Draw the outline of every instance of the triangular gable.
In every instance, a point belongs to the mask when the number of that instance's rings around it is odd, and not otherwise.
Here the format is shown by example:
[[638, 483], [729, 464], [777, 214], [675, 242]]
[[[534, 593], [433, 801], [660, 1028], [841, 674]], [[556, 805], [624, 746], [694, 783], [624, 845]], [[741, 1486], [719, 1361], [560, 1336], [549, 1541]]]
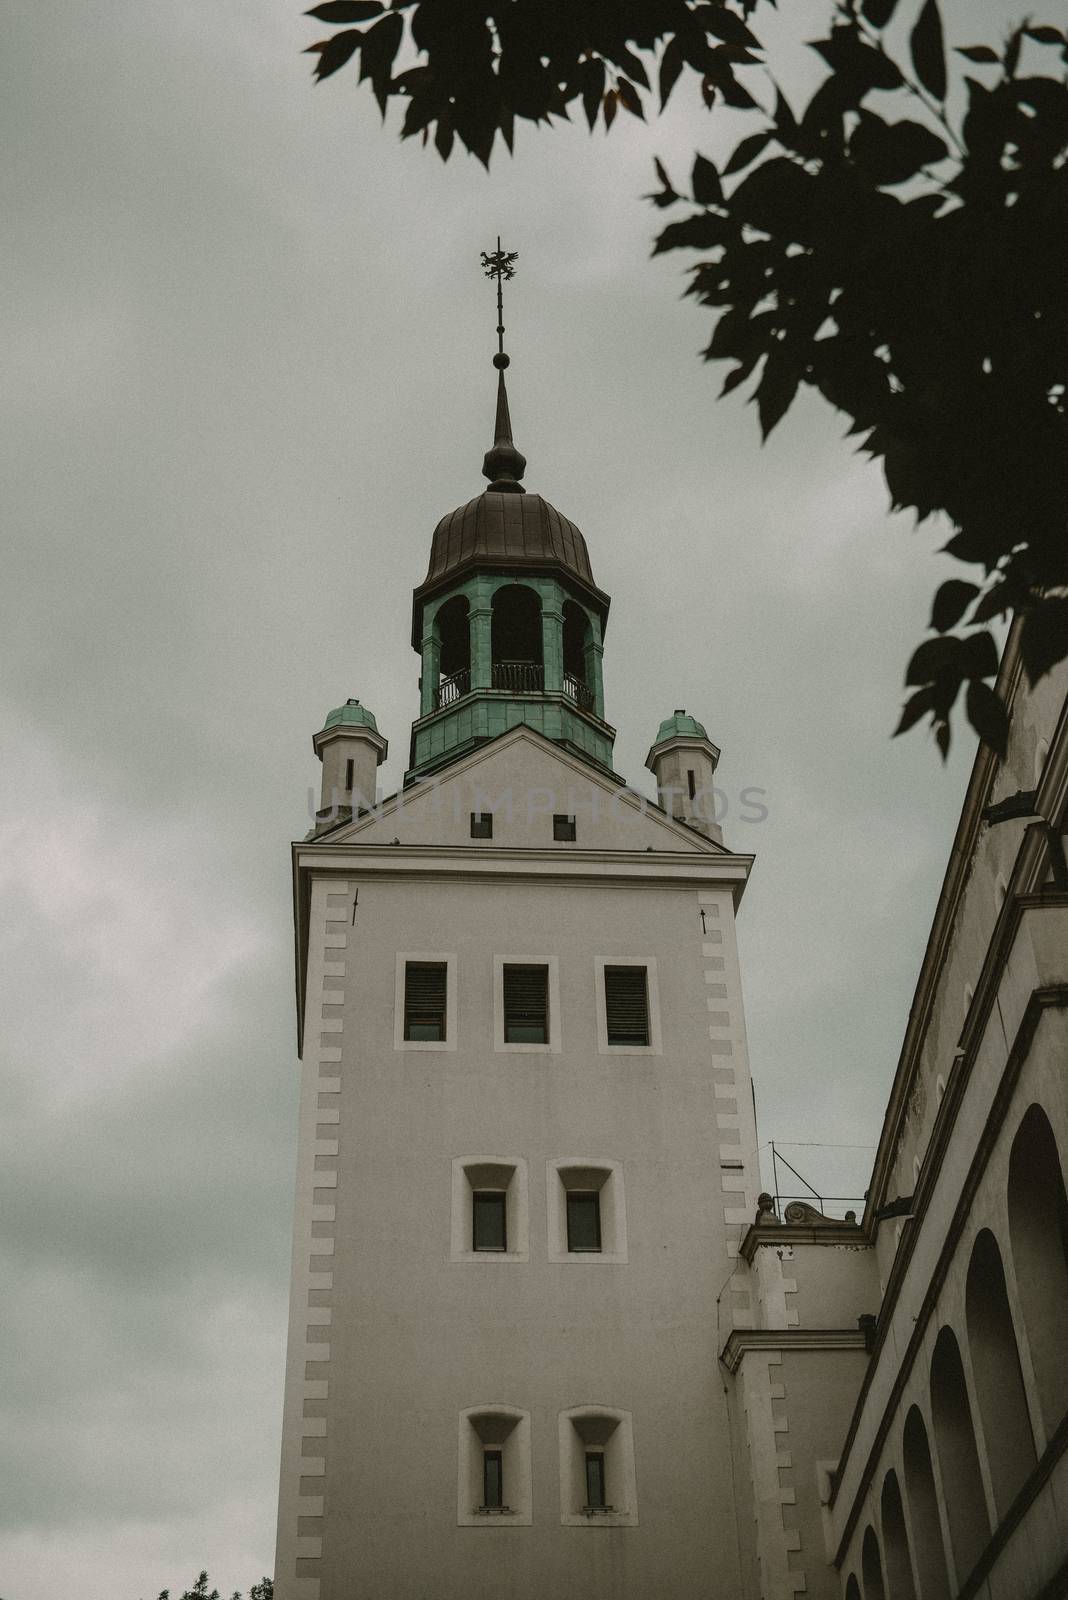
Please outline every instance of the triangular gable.
[[576, 846], [594, 849], [724, 853], [725, 848], [665, 814], [657, 805], [524, 725], [503, 734], [440, 772], [384, 800], [370, 813], [317, 836], [332, 843], [447, 845], [485, 843], [471, 839], [471, 813], [493, 813], [493, 846], [519, 848], [552, 846], [554, 814], [576, 817]]

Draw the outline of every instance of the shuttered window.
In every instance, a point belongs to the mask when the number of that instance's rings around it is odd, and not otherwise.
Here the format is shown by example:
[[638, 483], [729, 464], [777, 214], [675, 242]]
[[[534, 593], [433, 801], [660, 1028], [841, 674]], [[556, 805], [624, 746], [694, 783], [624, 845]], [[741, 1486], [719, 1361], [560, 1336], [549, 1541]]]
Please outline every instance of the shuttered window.
[[599, 1253], [601, 1249], [600, 1195], [598, 1191], [568, 1190], [566, 1198], [567, 1247], [570, 1253]]
[[405, 968], [404, 1039], [416, 1041], [422, 1040], [443, 1041], [446, 1035], [447, 967], [445, 963], [425, 963], [407, 962]]
[[473, 1231], [472, 1246], [474, 1251], [506, 1252], [507, 1248], [506, 1219], [506, 1194], [501, 1191], [474, 1191], [472, 1198]]
[[543, 1044], [548, 1042], [548, 967], [544, 965], [514, 965], [504, 964], [503, 972], [504, 1039], [506, 1043], [530, 1043]]
[[604, 970], [607, 1039], [609, 1045], [649, 1046], [649, 1027], [647, 969], [643, 966], [629, 965], [620, 967], [606, 966]]

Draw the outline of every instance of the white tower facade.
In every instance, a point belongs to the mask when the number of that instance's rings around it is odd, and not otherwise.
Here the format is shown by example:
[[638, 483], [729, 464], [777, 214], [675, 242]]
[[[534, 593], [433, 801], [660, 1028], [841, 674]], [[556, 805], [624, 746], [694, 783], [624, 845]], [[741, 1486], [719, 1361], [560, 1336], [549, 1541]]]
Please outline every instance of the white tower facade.
[[330, 810], [293, 854], [302, 1089], [276, 1581], [278, 1600], [523, 1600], [594, 1595], [626, 1600], [733, 1600], [755, 1592], [754, 1508], [742, 1417], [716, 1359], [725, 1335], [749, 1320], [745, 1262], [735, 1272], [738, 1243], [754, 1215], [760, 1182], [734, 919], [752, 859], [628, 789], [610, 766], [613, 730], [604, 720], [601, 658], [609, 598], [595, 587], [583, 536], [542, 499], [521, 489], [522, 461], [511, 442], [502, 372], [490, 489], [438, 525], [427, 580], [416, 592], [413, 639], [422, 661], [421, 705], [405, 787], [369, 813]]

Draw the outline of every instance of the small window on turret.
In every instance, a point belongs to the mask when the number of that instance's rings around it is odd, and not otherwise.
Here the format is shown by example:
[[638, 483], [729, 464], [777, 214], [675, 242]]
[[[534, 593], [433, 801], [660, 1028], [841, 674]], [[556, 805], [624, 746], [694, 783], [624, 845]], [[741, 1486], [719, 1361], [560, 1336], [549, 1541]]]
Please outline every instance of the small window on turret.
[[692, 801], [696, 798], [696, 784], [695, 773], [693, 769], [687, 769], [687, 778], [689, 799]]
[[470, 818], [470, 834], [471, 838], [488, 839], [493, 838], [493, 813], [471, 813]]
[[351, 792], [354, 784], [354, 759], [349, 759], [346, 761], [345, 780], [345, 788], [346, 792]]
[[554, 841], [563, 842], [574, 842], [576, 838], [576, 819], [571, 816], [558, 814], [553, 816], [553, 835]]

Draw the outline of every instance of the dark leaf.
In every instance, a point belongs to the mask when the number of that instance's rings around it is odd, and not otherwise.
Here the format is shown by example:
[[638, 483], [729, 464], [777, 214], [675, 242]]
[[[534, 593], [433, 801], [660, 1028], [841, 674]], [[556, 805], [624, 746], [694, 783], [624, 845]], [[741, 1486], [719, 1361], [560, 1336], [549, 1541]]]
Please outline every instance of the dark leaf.
[[923, 641], [910, 659], [905, 680], [907, 687], [929, 685], [943, 675], [953, 674], [960, 678], [960, 663], [962, 640], [954, 636]]
[[895, 737], [909, 730], [924, 714], [935, 711], [935, 696], [932, 688], [921, 688], [905, 702], [898, 725], [893, 732]]
[[849, 145], [851, 155], [877, 185], [892, 185], [906, 181], [924, 166], [943, 160], [948, 153], [945, 143], [924, 124], [908, 120], [889, 124], [869, 113], [862, 113]]
[[978, 585], [964, 580], [951, 579], [942, 583], [934, 597], [930, 627], [940, 633], [944, 633], [958, 624], [972, 600], [980, 591]]
[[749, 166], [763, 150], [774, 136], [770, 129], [766, 131], [748, 136], [739, 143], [723, 170], [724, 176], [731, 175]]
[[979, 679], [996, 676], [999, 657], [998, 649], [992, 635], [985, 630], [979, 633], [970, 634], [962, 642], [960, 658], [962, 675], [969, 679]]
[[1004, 62], [1006, 75], [1011, 79], [1015, 74], [1018, 63], [1023, 41], [1023, 28], [1018, 28], [1011, 34], [1006, 47]]
[[1024, 34], [1033, 41], [1045, 44], [1065, 44], [1068, 40], [1066, 34], [1052, 26], [1042, 25], [1033, 27], [1029, 26], [1023, 29]]
[[937, 0], [926, 0], [910, 38], [910, 46], [913, 63], [920, 82], [939, 102], [945, 99], [947, 85], [942, 23]]
[[1068, 598], [1054, 596], [1043, 599], [1024, 617], [1020, 640], [1021, 654], [1029, 680], [1033, 684], [1068, 654]]
[[304, 14], [325, 22], [338, 25], [360, 23], [381, 15], [385, 7], [376, 0], [325, 0], [325, 2], [309, 10]]
[[603, 97], [603, 112], [606, 131], [610, 128], [615, 118], [619, 101], [618, 93], [613, 90], [608, 90]]
[[707, 11], [702, 18], [702, 24], [707, 31], [726, 43], [760, 49], [760, 42], [736, 14], [723, 8], [717, 11]]
[[673, 37], [666, 47], [661, 61], [659, 75], [659, 91], [662, 110], [665, 106], [682, 69], [684, 62], [683, 51], [677, 37]]
[[935, 737], [937, 746], [944, 761], [948, 758], [951, 737], [948, 719], [937, 722], [935, 729]]
[[653, 254], [659, 254], [675, 248], [710, 248], [724, 243], [731, 232], [731, 225], [726, 219], [711, 212], [703, 212], [667, 226], [658, 236], [654, 246]]
[[990, 620], [996, 616], [1004, 615], [1012, 606], [1011, 585], [1001, 581], [981, 597], [974, 610], [971, 619], [973, 624]]
[[756, 393], [762, 437], [766, 441], [771, 432], [789, 408], [794, 398], [802, 376], [800, 369], [796, 362], [778, 348], [773, 348], [767, 358]]
[[1004, 759], [1007, 752], [1008, 728], [1008, 717], [1005, 705], [989, 685], [981, 681], [971, 681], [968, 686], [965, 703], [968, 720], [982, 742], [994, 750], [999, 757]]
[[851, 28], [835, 27], [828, 39], [814, 42], [813, 46], [831, 68], [835, 76], [837, 93], [844, 102], [854, 104], [870, 90], [877, 89], [889, 90], [899, 87], [902, 81], [899, 69], [885, 52], [863, 43]]
[[889, 23], [896, 8], [897, 0], [863, 0], [861, 8], [864, 18], [876, 28], [883, 28]]
[[584, 109], [590, 130], [594, 128], [604, 91], [605, 75], [604, 61], [588, 59], [582, 63], [581, 71], [582, 95]]
[[369, 76], [379, 98], [380, 110], [385, 110], [385, 90], [389, 80], [393, 60], [400, 46], [403, 35], [403, 21], [399, 14], [394, 13], [381, 19], [366, 33], [361, 56], [361, 81]]
[[617, 93], [621, 104], [634, 116], [644, 121], [644, 112], [638, 92], [634, 85], [625, 77], [620, 76], [617, 81]]
[[694, 162], [691, 181], [693, 197], [697, 204], [706, 206], [719, 203], [724, 199], [719, 174], [714, 164], [702, 155], [698, 154]]
[[315, 71], [316, 78], [320, 81], [333, 74], [347, 63], [363, 41], [364, 35], [356, 30], [349, 30], [337, 34], [321, 44], [309, 48], [320, 55]]
[[988, 45], [978, 45], [969, 47], [958, 47], [956, 52], [972, 62], [979, 63], [996, 64], [1000, 62], [1000, 56]]

